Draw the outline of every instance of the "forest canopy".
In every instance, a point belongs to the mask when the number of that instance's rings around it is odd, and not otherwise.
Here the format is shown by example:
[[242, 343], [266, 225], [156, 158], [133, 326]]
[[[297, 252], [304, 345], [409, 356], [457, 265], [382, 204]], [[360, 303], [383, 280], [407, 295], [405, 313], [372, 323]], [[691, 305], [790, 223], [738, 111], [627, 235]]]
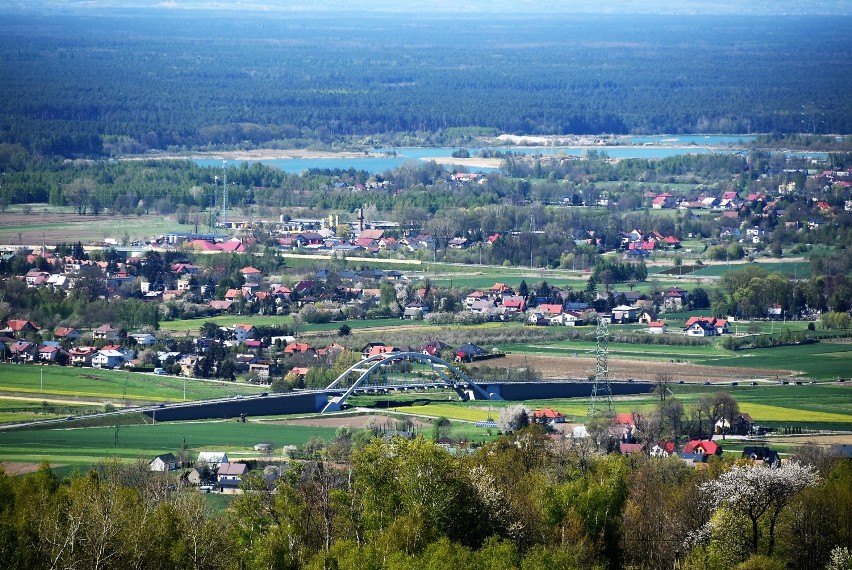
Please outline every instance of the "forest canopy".
[[849, 92], [852, 75], [847, 18], [588, 16], [541, 18], [455, 16], [430, 20], [381, 15], [268, 15], [261, 24], [245, 15], [168, 14], [127, 10], [98, 16], [7, 16], [0, 25], [0, 84], [6, 96], [0, 99], [0, 142], [37, 155], [82, 156], [121, 155], [156, 149], [215, 146], [305, 146], [406, 133], [432, 144], [451, 144], [480, 129], [525, 134], [772, 132], [846, 133], [852, 131], [852, 100], [835, 94]]

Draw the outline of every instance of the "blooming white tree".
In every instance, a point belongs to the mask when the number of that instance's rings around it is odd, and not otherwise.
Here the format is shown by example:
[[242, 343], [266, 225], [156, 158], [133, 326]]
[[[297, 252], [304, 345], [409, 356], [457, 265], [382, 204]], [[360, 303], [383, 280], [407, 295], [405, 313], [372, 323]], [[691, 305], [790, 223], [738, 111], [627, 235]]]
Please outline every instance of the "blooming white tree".
[[[804, 489], [816, 485], [820, 478], [811, 465], [802, 465], [796, 462], [787, 462], [775, 469], [756, 464], [741, 466], [735, 466], [715, 480], [709, 481], [701, 485], [702, 495], [709, 498], [715, 511], [726, 509], [745, 515], [752, 523], [751, 543], [752, 551], [757, 554], [760, 540], [760, 521], [764, 516], [768, 518], [768, 534], [767, 555], [771, 557], [775, 544], [775, 528], [778, 517], [792, 497]], [[713, 517], [708, 525], [692, 535], [693, 541], [701, 541], [711, 535], [713, 521], [720, 517]]]
[[500, 430], [503, 434], [509, 434], [528, 426], [530, 422], [529, 417], [530, 410], [522, 405], [512, 405], [501, 410], [497, 423]]
[[826, 570], [847, 570], [852, 568], [852, 555], [847, 548], [838, 546], [831, 551], [830, 560]]

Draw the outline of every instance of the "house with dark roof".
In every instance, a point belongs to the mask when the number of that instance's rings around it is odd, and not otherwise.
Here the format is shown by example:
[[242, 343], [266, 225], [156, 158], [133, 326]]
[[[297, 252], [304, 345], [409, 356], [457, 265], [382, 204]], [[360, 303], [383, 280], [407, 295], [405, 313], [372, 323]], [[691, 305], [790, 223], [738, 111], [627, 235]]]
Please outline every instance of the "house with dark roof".
[[684, 331], [687, 336], [698, 336], [700, 337], [715, 336], [717, 330], [709, 323], [702, 320], [698, 320], [684, 327]]
[[489, 353], [486, 350], [473, 344], [464, 344], [457, 349], [455, 354], [457, 361], [467, 361], [469, 362], [477, 358], [483, 357]]
[[178, 466], [178, 461], [174, 454], [169, 453], [159, 455], [149, 462], [149, 468], [151, 471], [166, 472], [176, 470]]
[[745, 446], [741, 455], [742, 459], [747, 459], [753, 462], [763, 462], [763, 464], [772, 468], [778, 468], [781, 464], [781, 460], [778, 452], [767, 447], [761, 446]]

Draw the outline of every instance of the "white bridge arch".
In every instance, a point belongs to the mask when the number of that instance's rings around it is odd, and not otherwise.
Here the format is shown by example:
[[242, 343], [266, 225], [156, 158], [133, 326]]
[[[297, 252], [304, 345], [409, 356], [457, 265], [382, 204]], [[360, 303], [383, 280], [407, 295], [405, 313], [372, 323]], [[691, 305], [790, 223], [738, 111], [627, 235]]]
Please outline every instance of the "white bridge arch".
[[[499, 395], [487, 393], [458, 368], [440, 358], [419, 352], [389, 352], [372, 356], [357, 363], [344, 372], [325, 389], [329, 391], [342, 391], [342, 394], [332, 397], [321, 412], [339, 411], [349, 396], [366, 386], [377, 389], [392, 389], [441, 384], [455, 390], [463, 400], [501, 400]], [[387, 382], [389, 367], [415, 363], [428, 365], [434, 379], [428, 382], [397, 384]], [[379, 377], [385, 371], [385, 383], [370, 383], [370, 379]]]

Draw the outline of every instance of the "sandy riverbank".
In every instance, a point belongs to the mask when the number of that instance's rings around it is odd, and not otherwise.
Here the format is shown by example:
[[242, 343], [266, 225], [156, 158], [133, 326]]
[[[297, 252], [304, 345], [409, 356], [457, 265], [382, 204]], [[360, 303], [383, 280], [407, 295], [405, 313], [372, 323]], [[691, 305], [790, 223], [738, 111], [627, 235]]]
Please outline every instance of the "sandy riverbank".
[[490, 168], [499, 169], [502, 163], [502, 159], [496, 158], [466, 158], [440, 157], [425, 157], [420, 160], [427, 161], [433, 161], [438, 164], [443, 165], [449, 165], [476, 168]]

